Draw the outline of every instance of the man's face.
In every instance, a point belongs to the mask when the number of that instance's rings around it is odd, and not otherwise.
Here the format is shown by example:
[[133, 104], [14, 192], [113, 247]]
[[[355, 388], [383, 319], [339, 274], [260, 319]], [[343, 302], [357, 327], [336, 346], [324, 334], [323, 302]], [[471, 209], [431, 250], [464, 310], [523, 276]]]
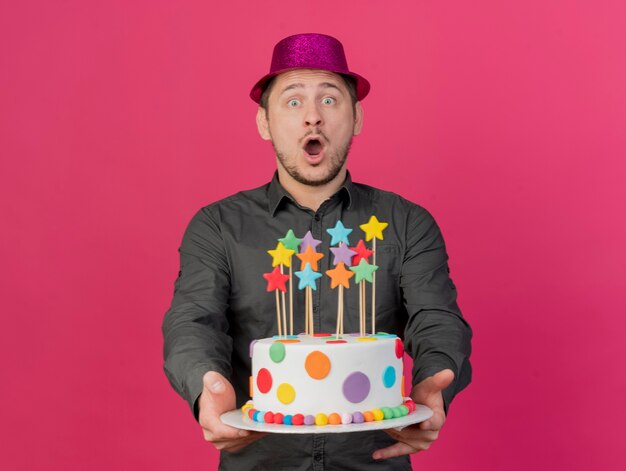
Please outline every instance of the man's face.
[[323, 185], [333, 180], [344, 167], [353, 136], [360, 133], [362, 125], [362, 111], [359, 102], [354, 108], [346, 84], [341, 76], [324, 70], [298, 69], [281, 74], [276, 77], [268, 99], [268, 111], [260, 107], [257, 116], [257, 125], [262, 138], [272, 141], [279, 165], [289, 177], [303, 184], [314, 186]]

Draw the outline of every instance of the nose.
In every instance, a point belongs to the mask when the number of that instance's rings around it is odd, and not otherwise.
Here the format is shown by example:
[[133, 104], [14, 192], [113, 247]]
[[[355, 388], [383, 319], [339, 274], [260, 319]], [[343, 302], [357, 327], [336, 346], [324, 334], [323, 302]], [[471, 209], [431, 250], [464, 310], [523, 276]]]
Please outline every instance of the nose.
[[305, 126], [319, 126], [322, 122], [322, 116], [318, 107], [317, 103], [311, 102], [306, 109], [305, 114]]

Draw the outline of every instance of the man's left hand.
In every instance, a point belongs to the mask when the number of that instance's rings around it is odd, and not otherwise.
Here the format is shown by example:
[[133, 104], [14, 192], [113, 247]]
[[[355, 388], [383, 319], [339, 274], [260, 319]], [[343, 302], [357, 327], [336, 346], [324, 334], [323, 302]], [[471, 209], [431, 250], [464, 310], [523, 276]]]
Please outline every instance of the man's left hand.
[[373, 453], [373, 458], [378, 460], [391, 458], [427, 450], [434, 441], [438, 438], [439, 432], [443, 426], [446, 419], [442, 391], [451, 384], [454, 379], [453, 370], [445, 369], [425, 379], [414, 387], [411, 393], [411, 397], [416, 403], [425, 405], [433, 410], [433, 416], [425, 421], [405, 428], [400, 431], [393, 429], [384, 430], [392, 437], [397, 440], [395, 444], [383, 449], [378, 450]]

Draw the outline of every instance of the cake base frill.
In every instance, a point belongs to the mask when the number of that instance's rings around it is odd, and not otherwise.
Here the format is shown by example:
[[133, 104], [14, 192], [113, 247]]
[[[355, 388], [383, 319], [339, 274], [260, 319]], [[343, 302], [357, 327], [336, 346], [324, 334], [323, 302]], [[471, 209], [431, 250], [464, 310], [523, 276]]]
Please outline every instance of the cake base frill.
[[253, 401], [249, 401], [241, 408], [245, 419], [261, 423], [270, 423], [291, 426], [308, 426], [345, 425], [353, 423], [357, 424], [367, 422], [378, 421], [403, 417], [416, 410], [416, 405], [409, 397], [402, 404], [394, 407], [383, 407], [376, 409], [339, 414], [340, 413], [318, 413], [314, 415], [294, 414], [283, 414], [279, 412], [265, 411], [260, 411], [254, 408]]

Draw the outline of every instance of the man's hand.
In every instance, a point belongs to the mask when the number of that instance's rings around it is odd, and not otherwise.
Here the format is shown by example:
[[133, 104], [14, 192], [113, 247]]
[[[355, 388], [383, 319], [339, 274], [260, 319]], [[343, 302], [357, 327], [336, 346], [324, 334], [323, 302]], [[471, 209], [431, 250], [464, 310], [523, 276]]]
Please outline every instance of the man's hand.
[[427, 378], [415, 386], [412, 391], [411, 396], [416, 403], [425, 405], [433, 410], [433, 416], [426, 421], [405, 428], [400, 431], [393, 429], [384, 430], [392, 437], [398, 441], [389, 447], [375, 451], [373, 455], [373, 459], [387, 459], [417, 452], [428, 449], [432, 443], [438, 438], [439, 431], [443, 426], [446, 419], [442, 391], [451, 384], [454, 379], [453, 370], [445, 369]]
[[221, 374], [212, 371], [206, 373], [203, 377], [203, 390], [198, 400], [199, 410], [199, 422], [203, 430], [204, 438], [215, 446], [218, 450], [232, 452], [238, 451], [266, 434], [237, 429], [222, 423], [219, 417], [223, 413], [234, 409], [236, 405], [236, 397], [232, 385]]

